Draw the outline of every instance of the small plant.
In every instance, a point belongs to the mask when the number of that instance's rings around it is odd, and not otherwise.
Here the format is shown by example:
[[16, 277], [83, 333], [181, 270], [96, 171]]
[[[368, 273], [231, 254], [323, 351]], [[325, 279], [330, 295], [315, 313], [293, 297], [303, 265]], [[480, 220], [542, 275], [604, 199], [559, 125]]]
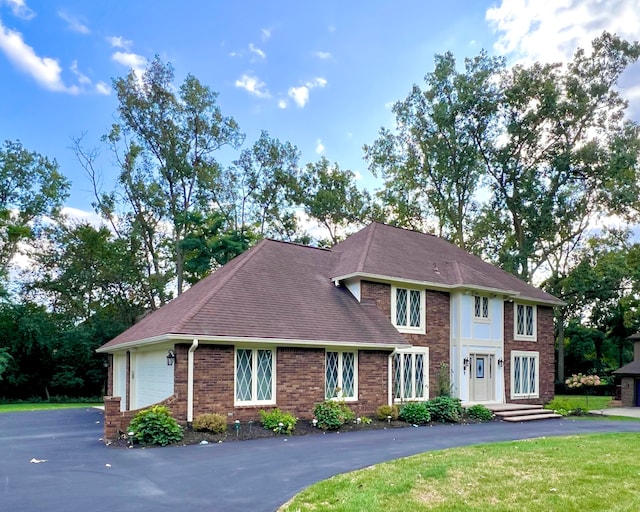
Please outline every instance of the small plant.
[[317, 427], [326, 430], [336, 430], [346, 423], [355, 419], [355, 414], [344, 401], [330, 400], [329, 400], [316, 404], [314, 408], [314, 415], [317, 420]]
[[460, 421], [462, 413], [462, 408], [460, 399], [452, 397], [436, 397], [426, 403], [427, 409], [430, 413], [432, 421], [447, 423], [456, 423]]
[[493, 417], [493, 413], [487, 408], [481, 404], [477, 404], [472, 406], [471, 406], [466, 409], [466, 413], [469, 418], [480, 421], [490, 421]]
[[361, 419], [361, 423], [364, 425], [369, 425], [372, 423], [372, 419], [368, 417], [364, 416], [363, 416], [359, 419]]
[[558, 414], [565, 417], [571, 415], [572, 411], [572, 407], [570, 402], [568, 400], [559, 398], [555, 398], [543, 407], [546, 409], [552, 410]]
[[128, 427], [128, 431], [133, 433], [133, 437], [139, 442], [143, 444], [153, 444], [165, 446], [173, 442], [177, 442], [181, 440], [183, 436], [182, 428], [172, 416], [168, 407], [159, 405], [156, 405], [138, 412], [131, 421]]
[[399, 418], [406, 422], [413, 424], [423, 424], [428, 423], [431, 419], [431, 415], [424, 402], [409, 402], [404, 405], [400, 411]]
[[192, 425], [193, 431], [200, 431], [211, 432], [216, 434], [220, 434], [226, 431], [227, 425], [225, 416], [214, 413], [207, 413], [196, 416], [193, 421]]
[[292, 414], [280, 411], [280, 409], [276, 408], [269, 411], [261, 410], [260, 414], [262, 425], [265, 429], [270, 430], [279, 434], [291, 434], [295, 428], [297, 420]]
[[383, 421], [387, 420], [390, 417], [391, 420], [397, 420], [399, 413], [399, 409], [397, 405], [383, 405], [377, 408], [377, 419]]
[[447, 363], [443, 362], [444, 363], [440, 363], [437, 374], [437, 396], [442, 396], [447, 397], [451, 396], [451, 379], [450, 368]]

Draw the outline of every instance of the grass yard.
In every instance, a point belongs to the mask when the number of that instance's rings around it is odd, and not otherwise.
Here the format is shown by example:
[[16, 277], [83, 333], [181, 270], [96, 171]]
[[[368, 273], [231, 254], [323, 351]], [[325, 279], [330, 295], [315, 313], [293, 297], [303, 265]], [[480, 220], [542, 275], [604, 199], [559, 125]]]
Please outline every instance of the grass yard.
[[96, 406], [102, 406], [103, 403], [49, 403], [44, 402], [42, 403], [26, 403], [4, 404], [0, 404], [0, 413], [45, 410], [61, 409], [78, 408], [88, 408]]
[[579, 408], [585, 410], [600, 410], [606, 408], [613, 398], [610, 396], [593, 396], [569, 395], [555, 395], [555, 399], [560, 399], [568, 401], [573, 409]]
[[281, 511], [358, 511], [381, 510], [438, 511], [507, 511], [540, 512], [635, 511], [640, 510], [640, 434], [598, 434], [540, 439], [484, 445], [426, 453], [338, 476], [311, 486], [282, 507]]

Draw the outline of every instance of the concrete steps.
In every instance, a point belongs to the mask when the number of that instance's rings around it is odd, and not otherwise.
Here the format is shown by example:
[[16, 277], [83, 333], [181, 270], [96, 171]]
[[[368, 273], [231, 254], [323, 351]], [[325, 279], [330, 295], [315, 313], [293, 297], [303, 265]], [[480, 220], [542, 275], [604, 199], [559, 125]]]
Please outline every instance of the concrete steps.
[[547, 419], [563, 418], [562, 416], [550, 410], [544, 409], [538, 405], [501, 404], [487, 406], [495, 415], [497, 417], [503, 421], [510, 422], [516, 422], [533, 421]]

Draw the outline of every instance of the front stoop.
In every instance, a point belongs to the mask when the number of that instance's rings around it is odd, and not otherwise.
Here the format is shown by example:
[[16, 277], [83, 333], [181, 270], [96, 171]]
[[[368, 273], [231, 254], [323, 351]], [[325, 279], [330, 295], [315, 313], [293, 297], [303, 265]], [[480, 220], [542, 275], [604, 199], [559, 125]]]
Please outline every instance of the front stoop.
[[503, 421], [510, 422], [519, 422], [558, 418], [562, 418], [562, 416], [550, 410], [544, 409], [538, 405], [500, 404], [487, 406], [495, 415], [497, 417]]

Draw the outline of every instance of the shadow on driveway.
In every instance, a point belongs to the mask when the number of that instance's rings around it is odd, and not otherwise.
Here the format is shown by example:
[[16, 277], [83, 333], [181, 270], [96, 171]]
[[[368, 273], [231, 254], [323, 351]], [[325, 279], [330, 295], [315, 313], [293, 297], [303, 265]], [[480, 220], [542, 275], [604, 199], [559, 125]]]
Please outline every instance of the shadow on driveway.
[[[272, 511], [308, 485], [331, 476], [385, 461], [428, 451], [467, 445], [545, 436], [614, 432], [640, 432], [640, 422], [552, 420], [524, 423], [494, 422], [470, 425], [448, 425], [294, 437], [285, 437], [239, 442], [166, 448], [134, 449], [107, 448], [102, 442], [102, 411], [91, 408], [0, 414], [0, 510], [15, 512], [64, 512], [79, 510], [118, 512], [160, 510], [187, 512], [220, 511]], [[32, 458], [47, 462], [31, 463]]]

